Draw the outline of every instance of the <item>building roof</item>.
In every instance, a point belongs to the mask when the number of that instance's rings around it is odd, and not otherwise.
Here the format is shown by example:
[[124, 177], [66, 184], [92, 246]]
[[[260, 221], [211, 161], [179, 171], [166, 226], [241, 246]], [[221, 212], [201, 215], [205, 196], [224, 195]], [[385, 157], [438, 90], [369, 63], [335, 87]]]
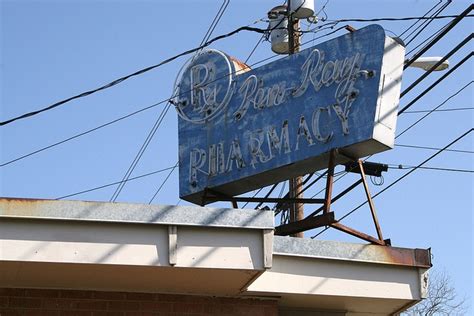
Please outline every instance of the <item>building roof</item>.
[[277, 300], [285, 308], [314, 308], [360, 312], [376, 310], [382, 314], [390, 314], [423, 298], [426, 293], [426, 270], [431, 266], [429, 250], [400, 248], [273, 236], [273, 212], [269, 211], [182, 206], [169, 206], [98, 202], [14, 199], [0, 198], [0, 283], [8, 287], [58, 288], [213, 295], [263, 297]]

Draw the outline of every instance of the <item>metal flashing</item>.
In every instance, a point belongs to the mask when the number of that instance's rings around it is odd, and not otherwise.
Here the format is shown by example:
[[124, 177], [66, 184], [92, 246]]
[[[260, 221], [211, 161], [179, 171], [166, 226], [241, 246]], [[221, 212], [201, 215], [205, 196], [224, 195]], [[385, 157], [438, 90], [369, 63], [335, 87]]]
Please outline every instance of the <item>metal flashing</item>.
[[216, 208], [189, 206], [155, 205], [120, 203], [73, 201], [44, 200], [36, 199], [9, 198], [0, 198], [0, 218], [24, 218], [58, 220], [67, 220], [128, 223], [155, 224], [216, 227], [255, 229], [274, 229], [274, 224], [273, 212], [260, 210]]
[[369, 263], [394, 265], [427, 268], [431, 267], [431, 259], [430, 249], [414, 249], [375, 245], [319, 240], [274, 236], [273, 255], [306, 257], [335, 260]]

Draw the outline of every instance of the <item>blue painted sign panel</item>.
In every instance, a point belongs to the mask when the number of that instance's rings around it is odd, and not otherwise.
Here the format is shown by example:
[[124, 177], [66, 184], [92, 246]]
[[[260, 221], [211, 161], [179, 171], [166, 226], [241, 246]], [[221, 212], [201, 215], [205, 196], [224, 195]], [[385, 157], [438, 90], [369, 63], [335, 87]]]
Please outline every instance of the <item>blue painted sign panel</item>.
[[315, 46], [252, 70], [247, 69], [225, 54], [215, 50], [206, 50], [191, 59], [183, 68], [176, 82], [174, 103], [179, 115], [179, 147], [180, 195], [183, 199], [201, 204], [204, 190], [209, 188], [227, 195], [236, 195], [299, 175], [324, 168], [327, 164], [327, 153], [334, 148], [341, 148], [356, 158], [388, 149], [393, 146], [395, 124], [404, 54], [404, 49], [397, 42], [386, 36], [383, 29], [375, 24]]

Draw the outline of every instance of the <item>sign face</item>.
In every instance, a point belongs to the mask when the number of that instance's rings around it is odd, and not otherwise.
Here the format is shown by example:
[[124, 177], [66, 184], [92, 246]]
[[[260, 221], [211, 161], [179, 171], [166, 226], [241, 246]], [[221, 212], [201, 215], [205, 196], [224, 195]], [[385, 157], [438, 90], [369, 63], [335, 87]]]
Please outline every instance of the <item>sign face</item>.
[[179, 146], [180, 198], [204, 205], [203, 197], [206, 188], [231, 196], [240, 194], [300, 175], [327, 167], [328, 154], [331, 149], [338, 148], [351, 157], [356, 158], [393, 148], [397, 111], [405, 49], [394, 40], [385, 36], [384, 30], [379, 25], [372, 25], [359, 30], [304, 50], [250, 71], [243, 71], [236, 68], [237, 63], [225, 54], [215, 50], [206, 50], [191, 59], [183, 68], [176, 82], [174, 102], [179, 115]]

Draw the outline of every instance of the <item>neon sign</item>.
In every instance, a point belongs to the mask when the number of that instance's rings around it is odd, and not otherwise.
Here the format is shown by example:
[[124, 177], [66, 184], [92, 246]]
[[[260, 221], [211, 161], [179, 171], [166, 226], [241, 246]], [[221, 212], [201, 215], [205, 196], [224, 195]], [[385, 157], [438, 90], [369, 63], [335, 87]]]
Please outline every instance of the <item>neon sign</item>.
[[176, 81], [174, 102], [179, 116], [180, 196], [186, 200], [199, 203], [206, 187], [228, 195], [236, 195], [302, 174], [324, 168], [327, 160], [327, 153], [334, 148], [342, 148], [353, 157], [360, 157], [393, 148], [398, 101], [404, 57], [404, 48], [391, 38], [387, 37], [380, 26], [372, 25], [350, 34], [345, 35], [252, 70], [238, 69], [234, 60], [218, 50], [206, 50], [191, 59], [183, 68]]

